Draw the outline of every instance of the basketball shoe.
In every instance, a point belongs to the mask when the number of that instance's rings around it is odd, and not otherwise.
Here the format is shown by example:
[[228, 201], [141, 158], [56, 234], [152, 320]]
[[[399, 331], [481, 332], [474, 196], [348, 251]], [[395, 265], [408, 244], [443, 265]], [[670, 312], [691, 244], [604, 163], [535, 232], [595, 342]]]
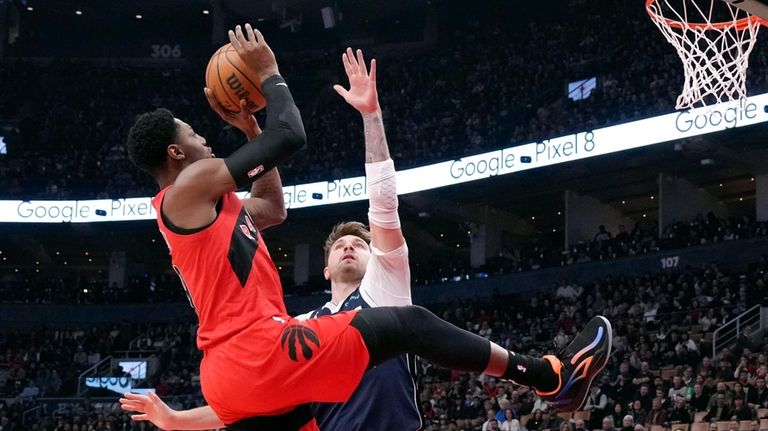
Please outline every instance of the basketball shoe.
[[556, 390], [548, 392], [535, 391], [541, 398], [551, 403], [554, 408], [563, 412], [571, 412], [580, 408], [585, 400], [592, 382], [595, 378], [606, 365], [610, 355], [612, 346], [612, 326], [606, 317], [597, 316], [590, 320], [584, 329], [575, 337], [573, 341], [562, 350], [558, 356], [547, 355], [542, 358], [549, 361], [552, 367], [559, 376], [559, 383]]

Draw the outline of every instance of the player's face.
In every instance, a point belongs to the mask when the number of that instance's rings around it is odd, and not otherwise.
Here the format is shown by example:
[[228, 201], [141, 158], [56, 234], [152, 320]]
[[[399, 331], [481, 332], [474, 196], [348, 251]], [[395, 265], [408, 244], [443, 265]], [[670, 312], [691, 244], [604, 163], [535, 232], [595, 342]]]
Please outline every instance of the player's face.
[[186, 163], [192, 163], [201, 159], [215, 157], [205, 138], [195, 133], [194, 129], [190, 125], [179, 119], [175, 119], [177, 130], [176, 144], [180, 146], [182, 152], [184, 153]]
[[328, 262], [325, 272], [326, 279], [333, 280], [356, 281], [362, 280], [364, 274], [370, 257], [370, 249], [368, 244], [361, 238], [353, 235], [347, 235], [338, 239], [333, 245], [329, 253]]

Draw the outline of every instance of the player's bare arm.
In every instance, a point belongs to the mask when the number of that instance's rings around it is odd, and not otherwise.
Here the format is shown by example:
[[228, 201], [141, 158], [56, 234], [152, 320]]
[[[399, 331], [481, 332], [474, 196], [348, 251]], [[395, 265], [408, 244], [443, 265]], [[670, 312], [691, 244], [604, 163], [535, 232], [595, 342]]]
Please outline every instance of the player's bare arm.
[[360, 112], [364, 123], [366, 174], [368, 178], [368, 188], [370, 204], [369, 217], [372, 244], [385, 253], [401, 247], [405, 242], [401, 229], [397, 209], [398, 205], [394, 166], [391, 160], [383, 124], [382, 113], [378, 98], [376, 82], [376, 59], [371, 61], [370, 72], [368, 71], [361, 49], [354, 53], [349, 47], [342, 56], [344, 68], [349, 80], [350, 87], [348, 91], [337, 84], [333, 88], [352, 106]]
[[136, 422], [148, 421], [163, 430], [203, 430], [224, 428], [225, 424], [218, 418], [210, 406], [205, 406], [183, 411], [177, 411], [172, 409], [166, 404], [152, 391], [145, 395], [127, 393], [119, 400], [123, 411], [137, 413], [130, 416]]
[[[229, 32], [230, 42], [242, 60], [261, 79], [262, 89], [267, 100], [267, 120], [263, 132], [225, 159], [208, 158], [196, 161], [181, 171], [166, 193], [162, 209], [165, 216], [177, 227], [191, 229], [202, 227], [212, 223], [216, 217], [215, 205], [221, 195], [253, 182], [270, 172], [274, 166], [289, 157], [304, 145], [306, 138], [300, 116], [287, 86], [281, 77], [272, 51], [259, 31], [246, 24], [244, 33], [240, 26]], [[256, 223], [274, 224], [274, 219]], [[271, 173], [273, 181], [280, 178]], [[185, 154], [179, 153], [177, 157], [183, 158]]]
[[250, 197], [243, 200], [243, 204], [259, 230], [263, 230], [283, 223], [287, 217], [287, 213], [280, 174], [276, 166], [258, 180], [252, 184]]

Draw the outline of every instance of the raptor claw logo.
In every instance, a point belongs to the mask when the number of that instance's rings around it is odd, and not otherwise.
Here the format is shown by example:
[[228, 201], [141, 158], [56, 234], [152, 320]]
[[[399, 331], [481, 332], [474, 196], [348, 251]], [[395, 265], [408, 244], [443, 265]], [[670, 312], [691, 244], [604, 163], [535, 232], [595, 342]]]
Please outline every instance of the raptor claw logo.
[[300, 348], [303, 359], [307, 361], [311, 359], [316, 349], [320, 347], [319, 339], [316, 333], [311, 329], [303, 325], [294, 324], [287, 327], [283, 332], [281, 338], [281, 348], [285, 351], [287, 346], [289, 358], [296, 362], [300, 361], [298, 351]]

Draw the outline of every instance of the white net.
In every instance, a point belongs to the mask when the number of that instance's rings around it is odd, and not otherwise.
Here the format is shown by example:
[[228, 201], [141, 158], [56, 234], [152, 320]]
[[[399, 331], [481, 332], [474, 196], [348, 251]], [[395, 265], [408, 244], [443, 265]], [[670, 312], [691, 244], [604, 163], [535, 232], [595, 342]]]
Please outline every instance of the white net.
[[759, 19], [720, 0], [646, 0], [646, 9], [656, 25], [661, 31], [669, 43], [675, 47], [683, 63], [685, 78], [683, 90], [677, 99], [676, 109], [695, 108], [725, 101], [742, 100], [747, 97], [746, 78], [749, 56], [753, 48], [761, 24]]

